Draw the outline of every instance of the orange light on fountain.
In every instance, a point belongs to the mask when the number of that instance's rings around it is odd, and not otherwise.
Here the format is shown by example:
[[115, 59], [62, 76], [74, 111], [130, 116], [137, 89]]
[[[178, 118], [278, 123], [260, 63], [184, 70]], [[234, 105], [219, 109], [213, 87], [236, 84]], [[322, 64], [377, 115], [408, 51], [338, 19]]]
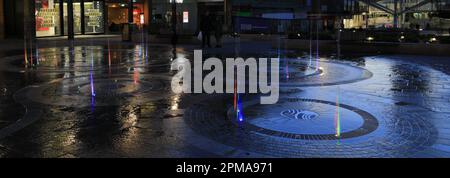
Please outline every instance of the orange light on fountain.
[[27, 44], [25, 40], [24, 45], [24, 57], [25, 67], [29, 66], [28, 65], [28, 59]]

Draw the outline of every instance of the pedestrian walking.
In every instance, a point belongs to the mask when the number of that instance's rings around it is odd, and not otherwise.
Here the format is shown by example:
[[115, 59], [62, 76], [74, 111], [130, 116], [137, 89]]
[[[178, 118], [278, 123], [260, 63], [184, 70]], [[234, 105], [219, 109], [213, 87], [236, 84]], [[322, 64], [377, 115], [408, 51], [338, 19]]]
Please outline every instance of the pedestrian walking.
[[212, 27], [212, 20], [209, 11], [206, 11], [204, 15], [202, 17], [200, 23], [200, 28], [202, 35], [202, 48], [206, 47], [204, 46], [206, 45], [209, 47], [211, 47], [210, 38]]
[[222, 46], [223, 27], [223, 22], [221, 17], [217, 15], [215, 16], [215, 20], [214, 22], [215, 26], [214, 26], [215, 28], [214, 33], [215, 31], [216, 46], [217, 48], [221, 48]]

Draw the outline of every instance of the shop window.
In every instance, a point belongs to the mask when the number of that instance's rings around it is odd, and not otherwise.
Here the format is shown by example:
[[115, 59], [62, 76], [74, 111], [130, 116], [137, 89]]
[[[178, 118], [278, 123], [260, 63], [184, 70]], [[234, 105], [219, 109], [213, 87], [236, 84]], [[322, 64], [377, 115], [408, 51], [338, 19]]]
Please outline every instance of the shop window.
[[59, 12], [60, 12], [58, 0], [35, 0], [36, 6], [35, 4], [36, 10], [35, 8], [36, 20], [36, 37], [51, 36], [55, 36], [60, 35], [61, 26], [60, 25], [60, 16]]
[[[110, 32], [116, 32], [120, 31], [122, 25], [128, 23], [128, 3], [107, 3], [108, 13], [108, 27]], [[142, 2], [143, 1], [137, 1], [134, 3], [133, 12], [133, 23], [137, 25], [142, 25], [142, 20], [141, 18], [144, 13], [144, 6]], [[145, 23], [145, 18], [144, 21]]]
[[84, 2], [85, 26], [85, 31], [87, 34], [92, 33], [103, 33], [104, 31], [104, 20], [103, 16], [104, 12], [104, 8], [102, 2], [100, 1], [91, 1], [87, 0]]
[[[81, 5], [80, 0], [73, 0], [73, 29], [75, 34], [81, 34]], [[67, 0], [64, 0], [64, 6], [63, 10], [64, 22], [65, 27], [64, 30], [64, 35], [68, 35], [68, 9]]]

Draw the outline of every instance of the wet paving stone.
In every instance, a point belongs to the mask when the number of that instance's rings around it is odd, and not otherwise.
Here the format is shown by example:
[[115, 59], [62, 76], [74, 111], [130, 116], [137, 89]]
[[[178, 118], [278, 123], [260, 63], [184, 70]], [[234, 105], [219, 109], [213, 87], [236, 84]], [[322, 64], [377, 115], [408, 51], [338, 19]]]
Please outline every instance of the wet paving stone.
[[[235, 109], [234, 94], [176, 94], [171, 91], [171, 61], [177, 57], [193, 58], [192, 49], [180, 47], [174, 51], [169, 47], [162, 45], [145, 46], [139, 45], [100, 46], [82, 46], [43, 48], [38, 51], [32, 64], [25, 65], [24, 56], [16, 52], [9, 53], [0, 58], [0, 157], [346, 157], [450, 157], [450, 151], [450, 86], [450, 78], [445, 60], [433, 58], [431, 64], [424, 62], [428, 57], [406, 56], [370, 56], [337, 60], [332, 57], [311, 60], [301, 52], [285, 50], [280, 61], [280, 101], [273, 105], [259, 105], [259, 95], [240, 94]], [[268, 50], [263, 54], [268, 57], [281, 55], [278, 50]], [[220, 55], [219, 51], [210, 50], [204, 53], [208, 56]], [[249, 52], [243, 56], [252, 56]], [[223, 56], [235, 56], [231, 53]]]

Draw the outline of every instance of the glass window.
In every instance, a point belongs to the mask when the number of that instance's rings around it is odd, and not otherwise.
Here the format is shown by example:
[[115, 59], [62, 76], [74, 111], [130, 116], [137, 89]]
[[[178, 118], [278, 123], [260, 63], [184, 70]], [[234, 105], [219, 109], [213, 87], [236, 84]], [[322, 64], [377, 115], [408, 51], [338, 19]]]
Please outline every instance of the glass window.
[[55, 36], [60, 35], [60, 16], [59, 12], [60, 12], [58, 0], [35, 0], [36, 6], [35, 10], [36, 16], [36, 37], [51, 36]]
[[[107, 0], [108, 15], [107, 13], [108, 21], [108, 28], [110, 32], [119, 32], [121, 28], [122, 24], [127, 24], [128, 22], [128, 5], [127, 1], [123, 1], [122, 3], [114, 2], [108, 2]], [[133, 6], [133, 23], [139, 25], [143, 25], [141, 22], [141, 18], [144, 13], [144, 5], [142, 1], [143, 0], [135, 0]], [[145, 16], [143, 20], [145, 21]]]
[[[81, 34], [81, 7], [80, 0], [73, 0], [73, 29], [75, 34]], [[64, 31], [64, 35], [68, 35], [68, 9], [67, 0], [64, 0], [64, 7], [63, 11], [64, 17], [64, 24], [65, 26]]]
[[133, 23], [138, 25], [142, 25], [141, 22], [141, 18], [140, 20], [141, 14], [144, 14], [144, 10], [143, 6], [144, 7], [142, 3], [136, 3], [134, 4], [133, 13]]
[[104, 13], [104, 9], [103, 4], [101, 1], [87, 0], [84, 2], [85, 26], [85, 31], [87, 34], [90, 33], [103, 33], [104, 31], [104, 16], [103, 18]]

